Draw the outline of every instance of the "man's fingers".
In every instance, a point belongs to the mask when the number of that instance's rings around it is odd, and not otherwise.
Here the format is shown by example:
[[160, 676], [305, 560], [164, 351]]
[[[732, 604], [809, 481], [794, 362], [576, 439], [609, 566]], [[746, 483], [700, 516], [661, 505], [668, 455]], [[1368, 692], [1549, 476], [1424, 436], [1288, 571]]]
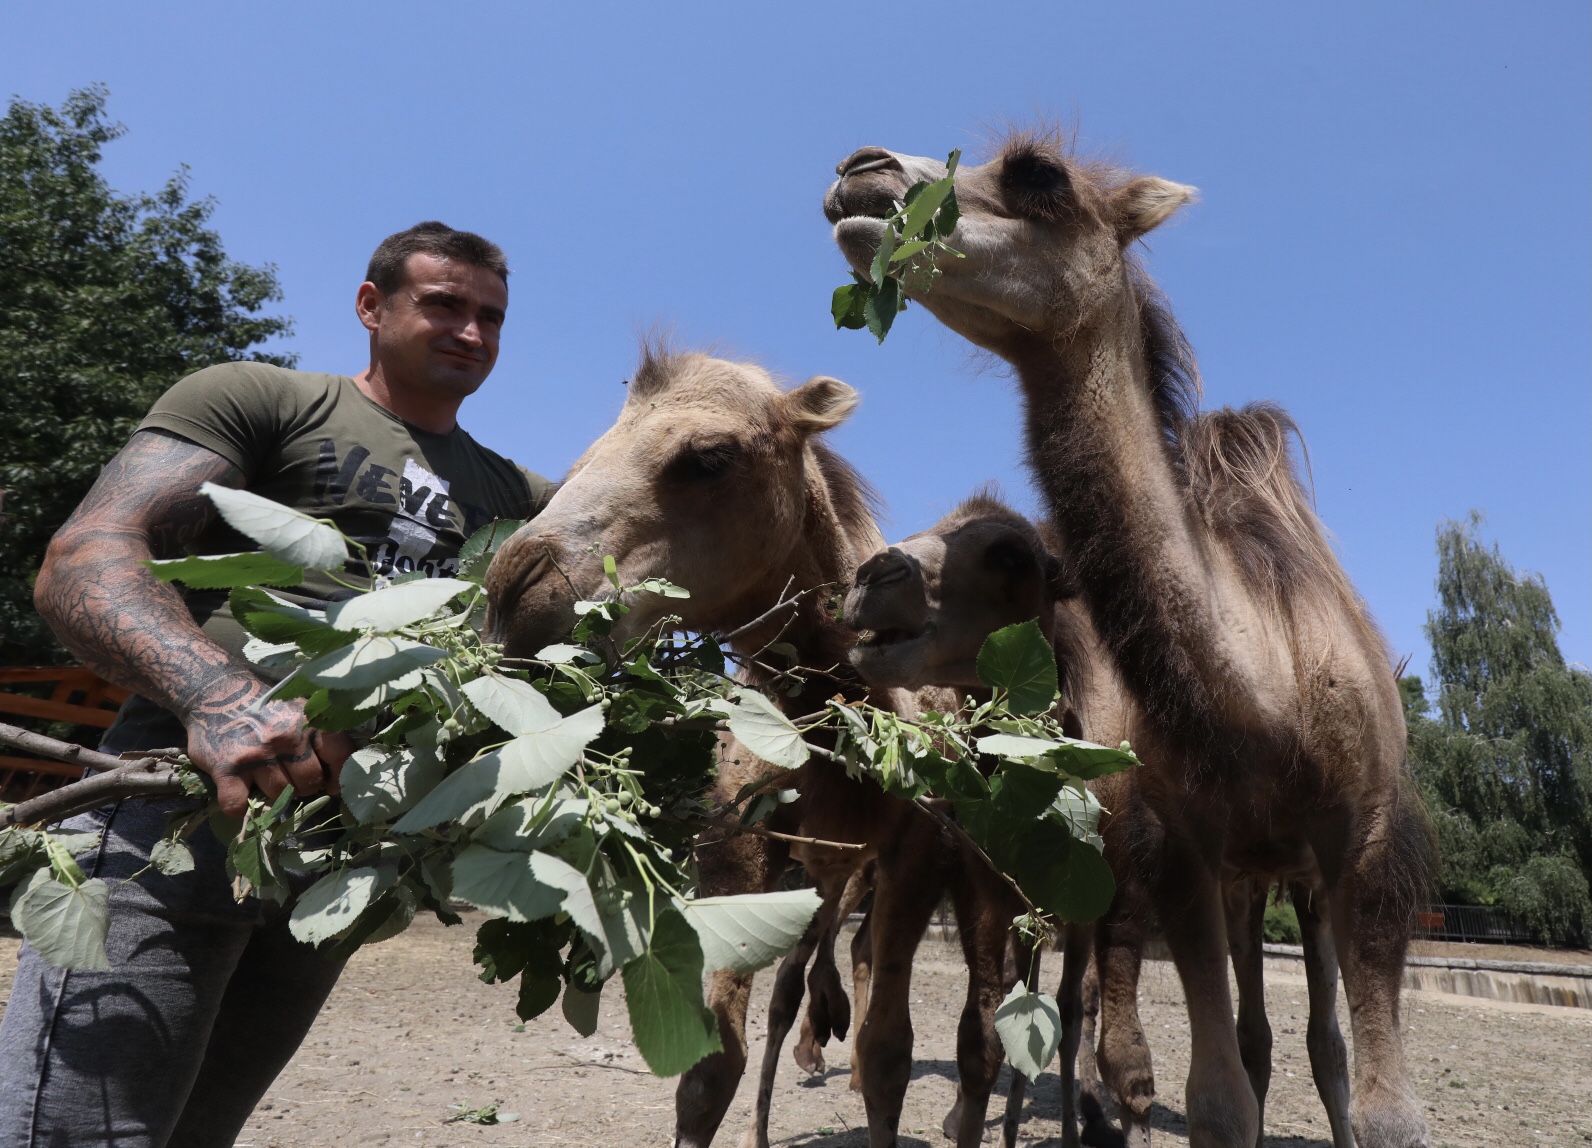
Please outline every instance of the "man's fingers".
[[247, 781], [260, 791], [268, 800], [273, 801], [290, 785], [288, 776], [280, 766], [272, 764], [259, 767], [252, 770], [247, 774]]
[[307, 751], [303, 757], [284, 764], [286, 774], [297, 793], [301, 795], [318, 792], [325, 786], [325, 776], [321, 763], [315, 753]]
[[316, 755], [324, 765], [326, 776], [325, 791], [330, 794], [340, 794], [340, 770], [354, 750], [354, 743], [347, 733], [341, 732], [328, 733], [316, 731], [312, 735], [312, 744]]
[[241, 777], [229, 775], [214, 776], [217, 794], [217, 801], [223, 813], [234, 818], [242, 818], [247, 813], [250, 784]]

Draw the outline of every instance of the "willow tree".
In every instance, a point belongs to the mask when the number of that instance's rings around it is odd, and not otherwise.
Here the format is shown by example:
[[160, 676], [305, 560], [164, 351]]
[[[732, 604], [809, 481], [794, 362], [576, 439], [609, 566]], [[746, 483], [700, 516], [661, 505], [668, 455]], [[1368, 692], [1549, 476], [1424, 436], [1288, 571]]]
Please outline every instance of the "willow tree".
[[1438, 530], [1438, 606], [1427, 614], [1434, 686], [1430, 700], [1419, 678], [1404, 679], [1412, 768], [1432, 808], [1441, 848], [1440, 893], [1447, 899], [1505, 906], [1548, 941], [1585, 944], [1592, 926], [1592, 675], [1566, 663], [1557, 643], [1560, 622], [1542, 577], [1514, 570], [1495, 545], [1488, 547], [1476, 537], [1481, 518], [1474, 511], [1464, 523], [1446, 522]]
[[111, 188], [99, 170], [102, 149], [126, 130], [106, 117], [106, 90], [93, 87], [71, 93], [59, 108], [13, 99], [0, 122], [0, 248], [6, 271], [0, 278], [0, 395], [4, 395], [4, 418], [0, 420], [0, 488], [6, 492], [0, 526], [0, 665], [51, 662], [67, 657], [32, 608], [32, 581], [49, 540], [162, 391], [185, 374], [215, 363], [248, 357], [291, 366], [291, 356], [250, 353], [250, 348], [291, 329], [287, 320], [257, 313], [280, 295], [272, 267], [249, 267], [226, 258], [219, 235], [207, 226], [215, 203], [188, 196], [186, 171], [180, 171], [157, 194], [121, 194]]

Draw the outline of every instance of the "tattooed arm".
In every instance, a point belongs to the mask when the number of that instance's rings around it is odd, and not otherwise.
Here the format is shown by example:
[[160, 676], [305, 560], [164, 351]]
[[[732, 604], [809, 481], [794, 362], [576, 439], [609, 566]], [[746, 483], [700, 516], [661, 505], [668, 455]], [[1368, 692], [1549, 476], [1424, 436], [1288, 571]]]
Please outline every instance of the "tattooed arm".
[[164, 431], [140, 430], [105, 468], [93, 488], [52, 541], [36, 583], [35, 606], [69, 650], [100, 675], [151, 700], [177, 715], [189, 732], [188, 756], [215, 779], [222, 809], [236, 817], [244, 811], [251, 783], [273, 798], [291, 783], [300, 794], [317, 791], [327, 784], [323, 762], [335, 772], [351, 747], [345, 735], [319, 735], [306, 730], [302, 701], [271, 701], [253, 711], [250, 705], [269, 688], [251, 669], [208, 637], [190, 615], [178, 591], [156, 579], [143, 560], [178, 556], [215, 521], [214, 506], [197, 489], [206, 480], [233, 487], [243, 485], [243, 472], [215, 452]]

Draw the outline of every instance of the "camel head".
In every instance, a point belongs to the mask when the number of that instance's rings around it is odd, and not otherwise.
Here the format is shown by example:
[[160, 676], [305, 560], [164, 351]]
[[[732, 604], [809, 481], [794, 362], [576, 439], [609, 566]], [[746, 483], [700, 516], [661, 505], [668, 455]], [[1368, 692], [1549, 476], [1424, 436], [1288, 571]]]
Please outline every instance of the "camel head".
[[976, 494], [930, 529], [877, 552], [861, 566], [845, 603], [845, 622], [860, 633], [850, 658], [861, 676], [872, 686], [917, 689], [929, 686], [979, 688], [975, 662], [985, 639], [998, 628], [1035, 619], [1047, 634], [1053, 630], [1057, 599], [1067, 595], [1060, 562], [1050, 553], [1032, 523], [991, 496]]
[[[958, 166], [954, 184], [961, 217], [948, 241], [964, 258], [941, 255], [936, 262], [941, 273], [925, 291], [908, 282], [908, 297], [978, 345], [1001, 355], [1036, 337], [1051, 342], [1087, 325], [1127, 318], [1119, 309], [1131, 305], [1126, 248], [1194, 197], [1196, 189], [1152, 176], [1128, 177], [1106, 166], [1074, 159], [1057, 138], [1023, 134], [1011, 136], [994, 159], [980, 166]], [[841, 163], [823, 204], [837, 243], [852, 266], [867, 275], [885, 227], [884, 220], [915, 181], [943, 179], [947, 166], [941, 161], [865, 146]]]
[[606, 600], [619, 596], [604, 572], [603, 557], [611, 556], [625, 588], [659, 577], [689, 590], [690, 598], [664, 597], [644, 590], [624, 594], [629, 611], [614, 630], [619, 639], [639, 634], [667, 614], [680, 615], [685, 629], [708, 630], [739, 625], [775, 603], [810, 525], [813, 488], [823, 489], [824, 463], [815, 436], [845, 419], [857, 403], [857, 392], [838, 380], [821, 376], [782, 392], [765, 371], [751, 364], [648, 349], [630, 385], [618, 421], [582, 455], [544, 511], [512, 536], [493, 559], [485, 582], [491, 605], [488, 632], [514, 656], [526, 656], [569, 633], [578, 600]]

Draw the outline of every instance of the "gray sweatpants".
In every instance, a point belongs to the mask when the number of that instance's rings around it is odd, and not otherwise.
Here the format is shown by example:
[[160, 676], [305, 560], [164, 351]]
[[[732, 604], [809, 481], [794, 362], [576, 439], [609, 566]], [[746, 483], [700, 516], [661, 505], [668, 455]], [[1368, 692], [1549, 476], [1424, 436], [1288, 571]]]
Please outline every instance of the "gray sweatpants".
[[[235, 904], [225, 870], [225, 850], [206, 826], [188, 838], [197, 863], [191, 872], [171, 877], [151, 872], [133, 882], [116, 884], [143, 867], [179, 802], [129, 801], [72, 819], [68, 828], [100, 832], [100, 848], [78, 859], [87, 873], [110, 883], [109, 971], [62, 971], [24, 944], [12, 993], [0, 1024], [0, 1148], [164, 1148], [211, 1148], [232, 1145], [251, 1112], [299, 1046], [342, 969], [289, 935], [285, 910], [252, 898]], [[101, 743], [108, 753], [186, 744], [181, 724], [149, 703], [134, 697]]]

